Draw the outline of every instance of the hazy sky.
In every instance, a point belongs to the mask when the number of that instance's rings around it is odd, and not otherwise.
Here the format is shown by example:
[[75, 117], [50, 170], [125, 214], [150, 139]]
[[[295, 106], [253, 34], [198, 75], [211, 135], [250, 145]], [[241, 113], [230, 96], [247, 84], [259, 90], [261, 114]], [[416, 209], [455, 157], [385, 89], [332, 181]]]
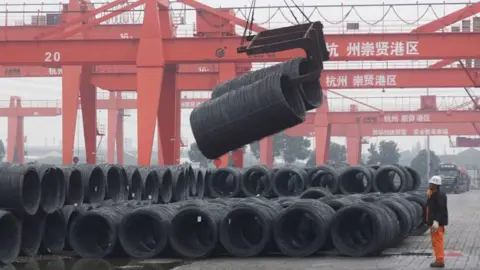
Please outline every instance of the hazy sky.
[[[394, 1], [385, 1], [386, 6], [368, 7], [357, 7], [353, 9], [349, 6], [324, 7], [314, 8], [305, 7], [304, 12], [309, 15], [311, 20], [321, 20], [325, 25], [325, 31], [329, 33], [340, 33], [345, 31], [345, 23], [350, 22], [359, 22], [361, 31], [376, 32], [408, 32], [416, 27], [460, 8], [465, 5], [443, 5], [397, 6], [390, 10], [387, 4], [426, 3], [441, 3], [445, 1], [429, 0], [398, 0]], [[21, 78], [5, 79], [1, 78], [0, 83], [0, 106], [7, 106], [9, 97], [13, 95], [21, 96], [27, 104], [29, 100], [61, 100], [61, 78]], [[461, 89], [388, 89], [384, 92], [379, 89], [361, 89], [357, 90], [339, 90], [342, 94], [352, 97], [382, 97], [382, 99], [367, 99], [371, 105], [388, 109], [394, 104], [398, 106], [413, 107], [418, 106], [419, 100], [406, 98], [394, 100], [387, 97], [396, 97], [419, 96], [427, 93], [445, 96], [466, 96], [465, 91]], [[61, 139], [61, 121], [60, 117], [41, 117], [25, 119], [25, 134], [28, 139], [27, 145], [58, 144]], [[272, 17], [277, 8], [268, 9], [258, 9], [255, 13], [255, 22], [260, 24], [271, 18], [268, 23], [262, 25], [266, 27], [277, 27], [296, 22], [288, 9], [283, 9]], [[58, 5], [46, 6], [26, 6], [27, 14], [17, 13], [25, 7], [15, 7], [9, 6], [9, 11], [18, 11], [8, 15], [8, 21], [10, 25], [23, 21], [30, 24], [30, 17], [38, 12], [53, 11], [59, 10]], [[385, 67], [386, 62], [334, 62], [327, 65], [327, 69], [370, 67]], [[125, 137], [130, 138], [136, 144], [136, 114], [133, 110], [125, 121]], [[446, 151], [452, 154], [455, 149], [449, 149], [449, 141], [447, 137], [431, 137], [432, 150], [442, 153]], [[410, 149], [416, 141], [425, 142], [425, 137], [386, 137], [397, 141], [401, 149]], [[388, 67], [415, 67], [422, 68], [429, 64], [425, 61], [390, 61]], [[191, 35], [195, 19], [194, 12], [187, 11], [187, 24], [179, 27], [179, 35]], [[189, 110], [183, 110], [182, 115], [182, 129], [183, 137], [189, 141], [193, 141], [188, 121]], [[330, 5], [375, 4], [383, 1], [352, 0], [348, 1], [328, 0]], [[284, 6], [284, 0], [263, 0], [257, 2], [257, 6]], [[0, 118], [0, 138], [5, 139], [7, 135], [7, 118]], [[315, 0], [295, 0], [298, 5], [312, 6], [328, 2]], [[5, 0], [0, 0], [0, 24], [5, 25]], [[341, 109], [346, 109], [351, 102], [341, 102], [337, 100], [333, 106], [336, 110]], [[98, 123], [107, 124], [106, 111], [98, 111]], [[220, 4], [227, 1], [214, 0], [204, 0], [200, 2], [216, 7]], [[461, 104], [461, 100], [445, 98], [437, 103]], [[122, 18], [124, 20], [141, 20], [138, 12]], [[235, 6], [240, 7], [249, 5], [251, 0], [236, 0]], [[56, 4], [59, 0], [41, 0], [47, 4]], [[77, 136], [77, 145], [83, 145], [83, 136]], [[293, 10], [297, 18], [302, 21], [302, 16], [298, 10]], [[83, 134], [79, 115], [79, 126], [77, 134]], [[370, 142], [376, 142], [385, 138], [370, 138]], [[387, 10], [389, 11], [384, 20], [379, 22]], [[464, 1], [453, 0], [446, 3], [459, 3]], [[342, 143], [345, 139], [335, 139], [335, 141]], [[242, 17], [242, 13], [237, 10], [237, 16]], [[7, 1], [11, 5], [18, 1]], [[197, 97], [207, 93], [196, 93]], [[292, 4], [291, 0], [287, 0], [288, 5]]]

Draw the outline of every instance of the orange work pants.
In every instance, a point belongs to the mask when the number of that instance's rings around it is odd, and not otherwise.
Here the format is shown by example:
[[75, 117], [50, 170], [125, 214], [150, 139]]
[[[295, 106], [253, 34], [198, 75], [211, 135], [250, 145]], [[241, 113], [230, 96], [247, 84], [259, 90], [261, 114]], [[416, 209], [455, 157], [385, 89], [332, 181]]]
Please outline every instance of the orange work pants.
[[434, 255], [436, 258], [436, 262], [439, 263], [444, 264], [444, 256], [445, 258], [444, 251], [444, 234], [445, 230], [444, 226], [439, 226], [438, 230], [435, 233], [431, 228], [431, 238], [432, 246], [434, 251]]

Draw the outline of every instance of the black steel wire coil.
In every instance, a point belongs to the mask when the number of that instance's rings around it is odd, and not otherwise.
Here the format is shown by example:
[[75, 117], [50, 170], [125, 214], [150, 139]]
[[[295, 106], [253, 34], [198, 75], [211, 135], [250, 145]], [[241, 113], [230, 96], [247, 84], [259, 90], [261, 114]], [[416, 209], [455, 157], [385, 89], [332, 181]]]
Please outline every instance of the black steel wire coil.
[[41, 197], [41, 181], [36, 169], [34, 167], [17, 164], [0, 163], [0, 208], [7, 209], [20, 214], [26, 213], [26, 214], [31, 215], [35, 214], [39, 208]]
[[273, 224], [278, 215], [283, 209], [279, 203], [261, 198], [251, 197], [233, 203], [232, 207], [223, 218], [220, 227], [220, 241], [230, 255], [237, 257], [250, 257], [257, 256], [261, 254], [273, 251], [275, 247], [273, 237]]
[[272, 182], [273, 174], [272, 170], [262, 165], [257, 165], [246, 168], [240, 181], [240, 187], [241, 191], [244, 195], [248, 197], [252, 197], [257, 196], [266, 197], [270, 195], [272, 190]]
[[105, 196], [106, 183], [105, 176], [102, 169], [96, 165], [88, 164], [82, 164], [77, 167], [81, 173], [84, 190], [84, 203], [100, 203], [104, 200]]
[[66, 192], [67, 194], [65, 178], [62, 168], [55, 166], [57, 167], [55, 167], [59, 183], [59, 192], [58, 196], [59, 196], [57, 209], [58, 209], [62, 208], [65, 204], [66, 200]]
[[340, 173], [339, 178], [339, 188], [340, 192], [344, 194], [361, 193], [368, 193], [372, 190], [373, 180], [374, 175], [368, 167], [360, 165], [356, 165], [347, 168]]
[[193, 196], [194, 198], [201, 199], [204, 197], [205, 189], [205, 170], [201, 169], [196, 169], [195, 172], [196, 176], [195, 177], [195, 186], [194, 191], [195, 189], [195, 193]]
[[307, 176], [306, 187], [322, 187], [327, 188], [334, 194], [339, 192], [339, 174], [336, 169], [329, 165], [321, 165], [316, 167], [307, 169]]
[[392, 225], [389, 221], [389, 214], [382, 206], [371, 203], [364, 202], [356, 204], [344, 206], [335, 213], [331, 225], [332, 239], [335, 246], [341, 254], [354, 257], [362, 257], [371, 254], [377, 254], [390, 244], [391, 237]]
[[125, 185], [123, 182], [124, 179], [121, 171], [117, 165], [111, 164], [100, 164], [99, 167], [103, 170], [106, 180], [106, 186], [105, 199], [111, 199], [114, 201], [119, 201], [123, 200], [124, 196], [124, 192]]
[[55, 210], [53, 213], [46, 214], [44, 222], [44, 230], [42, 235], [42, 239], [40, 247], [40, 251], [43, 253], [52, 254], [56, 254], [62, 251], [64, 247], [65, 243], [66, 234], [67, 226], [67, 222], [61, 210]]
[[25, 256], [32, 257], [36, 256], [40, 248], [41, 243], [43, 235], [45, 223], [45, 214], [41, 212], [36, 213], [38, 214], [32, 215], [26, 215], [22, 218], [21, 249], [20, 254]]
[[7, 264], [11, 264], [16, 259], [20, 252], [21, 244], [21, 223], [11, 212], [0, 210], [0, 239], [2, 244], [0, 246], [0, 264], [6, 265]]
[[211, 197], [214, 198], [228, 198], [237, 197], [240, 193], [240, 182], [243, 177], [240, 169], [229, 167], [221, 168], [214, 170], [207, 183], [207, 188]]
[[158, 199], [157, 201], [160, 203], [169, 203], [172, 199], [173, 193], [172, 172], [169, 167], [152, 166], [152, 167], [155, 171], [157, 173], [157, 177], [159, 190]]
[[40, 209], [46, 213], [52, 213], [59, 208], [61, 192], [62, 185], [60, 183], [64, 181], [64, 177], [58, 173], [56, 166], [45, 164], [35, 164], [38, 174], [41, 180], [41, 198]]
[[134, 166], [130, 165], [125, 168], [127, 174], [128, 188], [129, 186], [128, 195], [128, 200], [134, 199], [139, 200], [141, 200], [142, 196], [143, 187], [142, 186], [142, 177], [137, 166]]
[[123, 250], [118, 240], [118, 227], [124, 216], [131, 212], [133, 208], [123, 205], [116, 205], [97, 208], [84, 213], [78, 216], [71, 225], [69, 233], [70, 244], [74, 251], [80, 256], [86, 258], [100, 258], [117, 253], [121, 253]]
[[[288, 77], [276, 73], [260, 80], [201, 104], [194, 109], [190, 116], [190, 124], [198, 147], [205, 157], [212, 159], [216, 159], [224, 154], [248, 144], [302, 123], [305, 118], [306, 110], [300, 93], [296, 88], [292, 87]], [[273, 119], [282, 119], [277, 122]]]
[[78, 205], [83, 203], [84, 197], [84, 190], [81, 173], [76, 167], [64, 165], [61, 168], [63, 172], [66, 193], [65, 198], [65, 203], [69, 205]]
[[[233, 90], [236, 90], [244, 86], [260, 80], [274, 73], [278, 73], [293, 78], [306, 74], [310, 72], [310, 66], [307, 59], [303, 58], [296, 58], [280, 63], [261, 69], [250, 72], [242, 76], [232, 79], [220, 84], [212, 90], [212, 98], [216, 98]], [[323, 96], [320, 83], [318, 79], [311, 81], [307, 81], [299, 85], [298, 88], [302, 95], [305, 105], [307, 111], [317, 108], [322, 104]]]
[[171, 232], [169, 235], [169, 241], [173, 249], [183, 257], [192, 258], [204, 258], [211, 255], [220, 248], [218, 229], [223, 218], [227, 213], [229, 209], [229, 202], [218, 200], [214, 201], [190, 200], [182, 203], [175, 212], [171, 222]]
[[143, 167], [139, 169], [140, 174], [142, 178], [142, 195], [141, 199], [143, 200], [147, 200], [151, 201], [155, 203], [158, 202], [159, 194], [159, 182], [157, 171], [148, 167]]
[[125, 216], [122, 221], [119, 228], [119, 238], [123, 248], [127, 254], [133, 258], [145, 259], [155, 257], [164, 252], [168, 245], [168, 236], [170, 233], [170, 223], [176, 208], [174, 203], [169, 205], [154, 205], [137, 209]]
[[297, 196], [301, 194], [305, 189], [305, 182], [307, 174], [304, 170], [294, 166], [287, 166], [278, 169], [274, 172], [272, 188], [275, 195], [279, 197], [284, 196]]
[[65, 242], [64, 249], [67, 250], [72, 250], [70, 243], [68, 232], [72, 223], [79, 215], [87, 210], [84, 206], [80, 206], [66, 205], [61, 210], [62, 213], [64, 217], [66, 224]]
[[306, 199], [295, 202], [281, 212], [273, 223], [273, 232], [275, 243], [282, 253], [288, 256], [295, 257], [302, 257], [309, 256], [319, 251], [330, 238], [330, 225], [335, 212], [330, 206], [317, 200]]

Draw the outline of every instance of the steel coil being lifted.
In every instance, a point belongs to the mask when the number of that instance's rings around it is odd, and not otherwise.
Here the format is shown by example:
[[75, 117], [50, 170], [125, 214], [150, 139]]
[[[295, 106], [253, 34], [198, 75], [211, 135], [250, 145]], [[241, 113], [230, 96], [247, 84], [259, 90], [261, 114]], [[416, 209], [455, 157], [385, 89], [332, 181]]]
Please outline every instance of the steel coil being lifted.
[[[234, 91], [229, 92], [215, 99], [202, 103], [193, 110], [190, 116], [191, 128], [199, 149], [208, 159], [215, 159], [228, 152], [260, 139], [274, 134], [303, 122], [305, 118], [306, 110], [300, 92], [292, 86], [290, 78], [279, 73], [275, 73], [260, 80], [244, 86]], [[281, 121], [275, 121], [271, 119], [281, 119]]]
[[323, 96], [319, 80], [320, 74], [323, 69], [323, 61], [328, 60], [329, 56], [323, 34], [323, 26], [319, 21], [285, 28], [264, 31], [251, 38], [250, 44], [246, 47], [238, 48], [237, 52], [252, 55], [273, 52], [277, 52], [300, 48], [306, 52], [306, 58], [296, 58], [277, 65], [252, 72], [221, 84], [213, 90], [213, 98], [194, 109], [190, 116], [190, 123], [198, 148], [206, 158], [215, 159], [233, 150], [302, 123], [305, 119], [306, 111], [321, 106]]

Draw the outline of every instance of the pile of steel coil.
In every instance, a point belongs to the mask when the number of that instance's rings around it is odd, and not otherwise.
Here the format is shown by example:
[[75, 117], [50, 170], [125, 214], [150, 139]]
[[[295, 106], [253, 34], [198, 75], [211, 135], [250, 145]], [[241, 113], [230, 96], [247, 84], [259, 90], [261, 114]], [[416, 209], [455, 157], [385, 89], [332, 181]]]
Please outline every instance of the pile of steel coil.
[[[234, 256], [245, 257], [279, 251], [289, 256], [305, 256], [333, 248], [346, 255], [361, 256], [375, 253], [399, 243], [409, 235], [422, 235], [426, 229], [423, 225], [426, 198], [423, 193], [413, 192], [419, 185], [419, 175], [410, 168], [397, 165], [388, 165], [377, 167], [354, 166], [338, 171], [327, 165], [310, 168], [288, 166], [271, 169], [261, 165], [247, 168], [193, 169], [190, 165], [137, 167], [107, 164], [97, 165], [57, 166], [42, 164], [23, 165], [0, 163], [0, 264], [12, 263], [19, 255], [54, 254], [65, 250], [72, 250], [82, 257], [96, 258], [127, 253], [130, 257], [143, 258], [178, 255], [193, 258], [205, 257], [224, 252]], [[372, 226], [382, 228], [372, 232]], [[357, 235], [359, 239], [347, 239]]]

